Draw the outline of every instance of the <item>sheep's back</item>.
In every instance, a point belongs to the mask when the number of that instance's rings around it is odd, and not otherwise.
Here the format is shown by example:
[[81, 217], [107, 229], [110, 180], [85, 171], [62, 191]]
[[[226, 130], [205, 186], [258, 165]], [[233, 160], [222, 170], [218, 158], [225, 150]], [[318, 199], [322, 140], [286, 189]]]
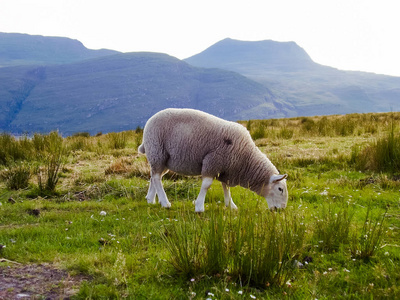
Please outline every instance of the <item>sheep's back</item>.
[[247, 131], [243, 126], [236, 123], [227, 121], [199, 111], [188, 109], [167, 109], [158, 113], [151, 118], [146, 125], [144, 132], [144, 141], [146, 153], [163, 151], [162, 157], [166, 158], [166, 167], [176, 172], [189, 175], [201, 175], [203, 159], [212, 152], [218, 163], [220, 169], [229, 164], [232, 159], [232, 153], [236, 155], [239, 150], [243, 152], [251, 139]]

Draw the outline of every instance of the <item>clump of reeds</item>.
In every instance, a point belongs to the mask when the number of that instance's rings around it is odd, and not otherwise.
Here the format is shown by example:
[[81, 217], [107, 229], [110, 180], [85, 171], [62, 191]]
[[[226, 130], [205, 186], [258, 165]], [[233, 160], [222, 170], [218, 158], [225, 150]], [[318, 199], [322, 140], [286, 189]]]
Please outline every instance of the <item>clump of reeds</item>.
[[351, 211], [350, 206], [346, 204], [341, 205], [338, 210], [337, 205], [328, 204], [329, 207], [323, 206], [320, 215], [315, 218], [314, 241], [316, 246], [324, 252], [329, 253], [338, 251], [341, 245], [347, 245], [349, 242], [350, 232], [354, 211]]
[[238, 280], [257, 286], [264, 286], [268, 283], [282, 286], [295, 271], [295, 258], [299, 257], [304, 247], [305, 227], [297, 215], [291, 212], [278, 213], [260, 210], [253, 208], [240, 210], [237, 214], [218, 209], [211, 208], [209, 212], [209, 217], [199, 217], [188, 214], [182, 219], [163, 228], [162, 236], [170, 253], [170, 262], [178, 272], [188, 276], [203, 274], [213, 275], [227, 273]]
[[61, 169], [65, 162], [66, 154], [65, 148], [63, 143], [63, 139], [58, 132], [52, 132], [47, 135], [42, 135], [36, 134], [33, 139], [35, 146], [39, 151], [37, 154], [37, 159], [39, 164], [36, 170], [38, 181], [38, 188], [41, 193], [50, 192], [54, 192], [57, 184], [60, 178], [60, 173]]
[[386, 228], [384, 224], [386, 219], [387, 210], [380, 216], [373, 215], [371, 210], [371, 206], [368, 207], [361, 231], [357, 230], [353, 233], [351, 243], [351, 252], [353, 257], [360, 258], [364, 260], [368, 260], [375, 255], [378, 250], [380, 250], [385, 237], [385, 232]]
[[357, 145], [353, 147], [350, 161], [358, 168], [362, 170], [368, 170], [380, 172], [386, 172], [395, 173], [400, 171], [400, 135], [397, 131], [394, 120], [392, 120], [389, 127], [388, 133], [364, 148]]
[[1, 172], [0, 176], [6, 183], [7, 188], [10, 189], [15, 190], [27, 188], [29, 184], [29, 180], [31, 176], [31, 169], [29, 165], [25, 164], [18, 164], [18, 165], [10, 167], [9, 169], [6, 169], [2, 172]]

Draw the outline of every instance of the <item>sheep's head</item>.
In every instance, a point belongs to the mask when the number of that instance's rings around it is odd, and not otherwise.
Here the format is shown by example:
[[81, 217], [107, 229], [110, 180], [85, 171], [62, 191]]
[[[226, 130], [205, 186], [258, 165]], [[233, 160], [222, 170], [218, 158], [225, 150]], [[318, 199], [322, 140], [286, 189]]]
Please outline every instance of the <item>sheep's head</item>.
[[269, 183], [266, 187], [263, 195], [266, 199], [267, 202], [270, 209], [285, 208], [287, 204], [288, 198], [288, 193], [287, 189], [286, 180], [287, 174], [282, 175], [272, 175], [270, 178]]

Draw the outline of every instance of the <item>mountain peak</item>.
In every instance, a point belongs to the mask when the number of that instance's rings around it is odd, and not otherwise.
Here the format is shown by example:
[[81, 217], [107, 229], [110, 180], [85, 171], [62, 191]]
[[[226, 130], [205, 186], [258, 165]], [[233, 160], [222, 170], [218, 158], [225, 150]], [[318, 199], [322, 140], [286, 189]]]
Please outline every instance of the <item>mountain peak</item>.
[[250, 66], [255, 66], [274, 70], [278, 69], [284, 71], [296, 70], [311, 67], [315, 64], [306, 52], [294, 42], [279, 42], [271, 40], [253, 41], [244, 41], [227, 38], [211, 46], [202, 52], [184, 60], [194, 66], [203, 67], [212, 67], [225, 68], [230, 70], [239, 72], [243, 71], [242, 66], [246, 65], [246, 69]]

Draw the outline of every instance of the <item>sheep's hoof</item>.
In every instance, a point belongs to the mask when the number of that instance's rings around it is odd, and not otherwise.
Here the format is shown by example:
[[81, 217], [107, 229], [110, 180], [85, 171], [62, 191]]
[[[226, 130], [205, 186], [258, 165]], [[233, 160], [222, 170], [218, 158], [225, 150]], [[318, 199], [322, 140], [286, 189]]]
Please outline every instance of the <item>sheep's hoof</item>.
[[163, 207], [168, 209], [171, 208], [171, 203], [169, 202], [165, 203], [167, 204], [163, 203], [161, 204], [162, 206]]
[[238, 210], [238, 208], [235, 204], [231, 205], [233, 204], [229, 205], [229, 208], [232, 210]]
[[204, 208], [199, 208], [201, 209], [195, 208], [195, 212], [198, 213], [203, 213], [205, 211]]
[[146, 196], [145, 199], [147, 200], [148, 204], [156, 204], [156, 197]]

